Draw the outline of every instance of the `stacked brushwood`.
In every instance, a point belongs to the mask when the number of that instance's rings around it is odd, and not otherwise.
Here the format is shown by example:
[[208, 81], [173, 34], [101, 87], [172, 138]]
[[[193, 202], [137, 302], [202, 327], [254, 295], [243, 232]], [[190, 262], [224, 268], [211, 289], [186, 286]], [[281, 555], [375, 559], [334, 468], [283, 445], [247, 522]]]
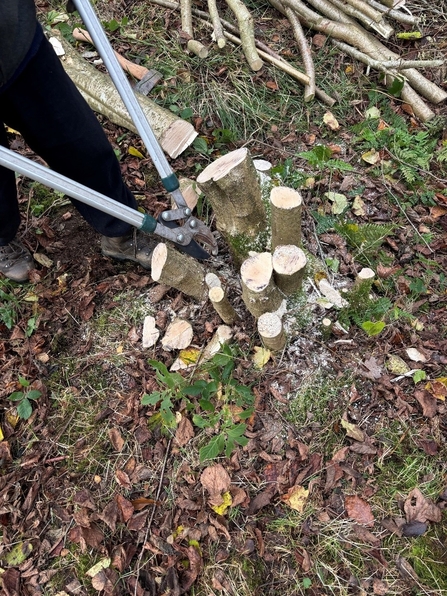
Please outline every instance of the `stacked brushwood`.
[[255, 38], [253, 17], [243, 0], [224, 0], [234, 16], [235, 24], [221, 18], [215, 0], [208, 0], [208, 12], [195, 8], [190, 0], [149, 0], [152, 2], [174, 10], [180, 10], [182, 17], [182, 26], [188, 38], [187, 49], [201, 57], [208, 56], [208, 48], [194, 39], [192, 15], [211, 29], [218, 49], [223, 48], [228, 40], [241, 45], [248, 64], [255, 71], [261, 70], [264, 60], [285, 71], [304, 86], [304, 101], [311, 101], [315, 96], [325, 104], [332, 105], [336, 101], [316, 85], [314, 67], [310, 48], [302, 26], [326, 35], [342, 52], [383, 74], [383, 82], [387, 87], [396, 86], [396, 79], [401, 83], [401, 99], [411, 106], [415, 115], [422, 121], [427, 122], [436, 115], [425, 100], [437, 105], [447, 99], [447, 93], [417, 70], [443, 66], [445, 60], [406, 60], [402, 58], [383, 43], [396, 33], [395, 26], [410, 29], [418, 34], [418, 19], [409, 12], [398, 8], [404, 3], [397, 0], [270, 0], [270, 4], [289, 20], [304, 66], [305, 73], [294, 67], [262, 42]]

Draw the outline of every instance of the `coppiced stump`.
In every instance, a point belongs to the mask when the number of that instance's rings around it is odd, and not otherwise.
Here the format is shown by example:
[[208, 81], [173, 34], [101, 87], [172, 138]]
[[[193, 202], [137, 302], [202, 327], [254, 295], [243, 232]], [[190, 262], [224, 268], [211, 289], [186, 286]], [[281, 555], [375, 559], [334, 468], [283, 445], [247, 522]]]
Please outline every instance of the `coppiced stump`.
[[245, 260], [241, 267], [242, 298], [247, 308], [254, 317], [258, 318], [263, 314], [267, 312], [274, 312], [281, 306], [283, 299], [281, 293], [273, 280], [273, 273], [272, 254], [264, 252], [256, 254]]
[[235, 310], [229, 301], [223, 288], [218, 286], [215, 286], [210, 289], [208, 294], [211, 302], [214, 308], [219, 315], [223, 322], [229, 325], [233, 324], [239, 318]]
[[277, 314], [268, 312], [270, 313], [265, 313], [260, 316], [257, 323], [258, 332], [265, 347], [273, 351], [280, 351], [286, 346], [286, 336], [281, 319]]
[[261, 189], [259, 179], [251, 157], [246, 148], [241, 148], [224, 155], [209, 165], [197, 178], [197, 182], [210, 203], [215, 215], [217, 228], [227, 242], [237, 264], [241, 263], [251, 250], [255, 250], [258, 237], [266, 228], [266, 216], [264, 207], [261, 197]]
[[290, 245], [301, 246], [301, 223], [302, 201], [301, 194], [297, 191], [287, 187], [280, 186], [278, 187], [273, 187], [270, 194], [271, 214], [271, 234], [272, 234], [271, 247], [273, 252], [278, 245]]
[[273, 254], [273, 265], [275, 282], [279, 288], [284, 294], [289, 295], [300, 290], [301, 288], [307, 262], [307, 259], [302, 249], [293, 245], [281, 245], [277, 246]]

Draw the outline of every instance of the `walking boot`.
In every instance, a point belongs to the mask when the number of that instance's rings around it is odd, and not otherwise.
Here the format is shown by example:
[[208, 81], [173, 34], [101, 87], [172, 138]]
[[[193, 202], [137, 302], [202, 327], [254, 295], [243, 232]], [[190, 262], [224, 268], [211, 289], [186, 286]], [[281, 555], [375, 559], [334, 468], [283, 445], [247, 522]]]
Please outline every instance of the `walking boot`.
[[28, 282], [30, 270], [34, 268], [34, 265], [32, 256], [22, 243], [17, 240], [13, 240], [8, 244], [0, 247], [0, 272], [9, 279], [16, 282]]
[[125, 236], [119, 237], [111, 237], [101, 236], [101, 249], [103, 255], [120, 261], [129, 260], [137, 263], [147, 270], [151, 270], [151, 259], [153, 250], [157, 243], [153, 238], [141, 232], [134, 231]]

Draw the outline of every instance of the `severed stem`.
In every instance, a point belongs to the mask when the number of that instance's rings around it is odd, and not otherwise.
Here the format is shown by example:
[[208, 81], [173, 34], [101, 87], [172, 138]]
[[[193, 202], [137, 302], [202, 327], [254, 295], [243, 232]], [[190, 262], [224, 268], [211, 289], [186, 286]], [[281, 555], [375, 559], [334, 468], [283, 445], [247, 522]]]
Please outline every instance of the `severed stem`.
[[263, 63], [257, 51], [254, 39], [254, 34], [253, 17], [242, 0], [226, 0], [228, 5], [235, 15], [238, 22], [242, 47], [246, 58], [249, 65], [252, 70], [257, 71], [262, 68]]
[[226, 40], [223, 32], [223, 28], [221, 20], [218, 11], [217, 7], [216, 0], [208, 0], [208, 8], [210, 17], [214, 28], [214, 32], [217, 45], [220, 49], [224, 48], [226, 44]]
[[309, 102], [313, 100], [316, 92], [315, 77], [315, 69], [309, 46], [300, 22], [297, 16], [290, 7], [285, 7], [286, 16], [290, 21], [295, 39], [297, 42], [298, 46], [303, 62], [306, 74], [309, 78], [309, 83], [305, 85], [304, 92], [304, 101]]
[[192, 11], [191, 0], [180, 0], [180, 10], [181, 14], [182, 30], [192, 38], [187, 42], [187, 49], [196, 55], [201, 58], [206, 58], [208, 55], [208, 49], [200, 42], [194, 39], [193, 33], [192, 18]]

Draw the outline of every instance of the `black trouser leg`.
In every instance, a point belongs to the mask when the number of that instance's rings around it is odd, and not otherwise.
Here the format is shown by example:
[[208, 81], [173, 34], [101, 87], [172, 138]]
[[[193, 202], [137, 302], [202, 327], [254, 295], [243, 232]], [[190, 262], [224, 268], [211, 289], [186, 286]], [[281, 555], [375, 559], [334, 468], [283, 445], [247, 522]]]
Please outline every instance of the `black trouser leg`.
[[[52, 169], [127, 206], [137, 209], [136, 200], [123, 182], [119, 164], [112, 147], [94, 114], [64, 70], [49, 42], [45, 38], [37, 53], [17, 79], [0, 97], [0, 119], [21, 133], [32, 150], [43, 158]], [[122, 236], [128, 233], [132, 226], [73, 199], [73, 203], [87, 221], [101, 234], [112, 237]], [[4, 222], [0, 214], [0, 238], [17, 232], [17, 222], [10, 217]], [[6, 187], [4, 195], [0, 190], [0, 203], [12, 204], [11, 189]]]
[[[5, 246], [14, 239], [20, 224], [20, 217], [17, 199], [17, 195], [14, 172], [1, 166], [0, 168], [0, 246]], [[5, 129], [0, 121], [0, 145], [7, 147], [8, 143]]]

